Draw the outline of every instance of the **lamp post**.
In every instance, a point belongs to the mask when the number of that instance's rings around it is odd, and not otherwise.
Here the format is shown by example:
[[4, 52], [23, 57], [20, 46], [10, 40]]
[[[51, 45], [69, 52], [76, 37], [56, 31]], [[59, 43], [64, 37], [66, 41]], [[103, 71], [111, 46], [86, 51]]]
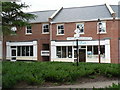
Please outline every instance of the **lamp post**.
[[101, 63], [100, 50], [100, 33], [102, 28], [102, 24], [100, 19], [98, 19], [98, 29], [99, 41], [98, 47], [98, 51], [99, 63]]
[[78, 39], [80, 36], [80, 30], [78, 29], [79, 28], [75, 29], [74, 33], [75, 31], [74, 37], [76, 40], [77, 53], [77, 65], [78, 67], [79, 55], [79, 50], [78, 43]]

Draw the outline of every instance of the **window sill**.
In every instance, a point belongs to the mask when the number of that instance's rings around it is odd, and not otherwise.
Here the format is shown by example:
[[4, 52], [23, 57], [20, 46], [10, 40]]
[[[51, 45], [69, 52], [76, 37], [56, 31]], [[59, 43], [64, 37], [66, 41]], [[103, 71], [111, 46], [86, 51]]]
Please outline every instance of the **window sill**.
[[103, 32], [101, 33], [96, 33], [99, 34], [107, 34], [107, 32]]
[[80, 35], [82, 34], [86, 34], [84, 33], [80, 33]]
[[24, 35], [32, 35], [32, 33], [27, 33]]
[[46, 33], [41, 33], [44, 34], [51, 34], [48, 32]]
[[65, 34], [55, 34], [58, 36], [63, 36]]

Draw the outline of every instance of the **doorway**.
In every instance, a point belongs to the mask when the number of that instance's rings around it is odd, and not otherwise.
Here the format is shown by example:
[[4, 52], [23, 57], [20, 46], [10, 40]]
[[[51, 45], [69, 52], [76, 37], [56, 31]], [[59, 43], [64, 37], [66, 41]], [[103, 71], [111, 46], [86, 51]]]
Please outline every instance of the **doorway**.
[[79, 62], [86, 62], [86, 49], [79, 49]]
[[11, 61], [16, 61], [16, 53], [17, 55], [16, 50], [17, 52], [16, 48], [11, 48]]

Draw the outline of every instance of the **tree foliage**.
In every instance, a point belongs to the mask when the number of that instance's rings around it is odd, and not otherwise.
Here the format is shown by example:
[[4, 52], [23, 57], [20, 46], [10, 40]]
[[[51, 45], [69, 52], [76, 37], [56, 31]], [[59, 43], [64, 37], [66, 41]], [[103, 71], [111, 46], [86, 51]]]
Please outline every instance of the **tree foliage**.
[[28, 8], [29, 6], [24, 3], [23, 5], [23, 3], [19, 4], [18, 4], [15, 2], [2, 2], [2, 15], [1, 13], [2, 21], [3, 33], [10, 33], [11, 31], [11, 27], [17, 27], [18, 28], [28, 25], [28, 21], [31, 19], [35, 19], [36, 16], [32, 14], [28, 13], [25, 13], [21, 10], [24, 8]]

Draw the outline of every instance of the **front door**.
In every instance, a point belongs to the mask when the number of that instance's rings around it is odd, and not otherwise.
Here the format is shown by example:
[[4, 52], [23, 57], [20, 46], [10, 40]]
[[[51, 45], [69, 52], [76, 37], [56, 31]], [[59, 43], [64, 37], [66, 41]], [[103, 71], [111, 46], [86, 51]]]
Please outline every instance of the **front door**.
[[11, 61], [16, 61], [16, 48], [11, 48]]
[[86, 49], [79, 49], [79, 62], [85, 62], [86, 60]]

